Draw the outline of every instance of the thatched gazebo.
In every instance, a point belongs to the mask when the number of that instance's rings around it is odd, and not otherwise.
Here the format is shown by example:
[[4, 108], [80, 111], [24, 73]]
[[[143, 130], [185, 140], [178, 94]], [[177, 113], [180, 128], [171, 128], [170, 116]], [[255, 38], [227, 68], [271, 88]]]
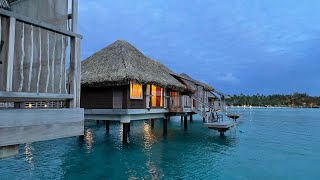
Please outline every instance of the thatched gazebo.
[[82, 86], [81, 105], [85, 108], [102, 108], [106, 109], [110, 108], [130, 109], [159, 108], [165, 108], [167, 105], [165, 96], [172, 91], [177, 92], [183, 92], [188, 88], [172, 76], [172, 71], [160, 63], [146, 56], [133, 46], [124, 40], [117, 40], [117, 41], [95, 53], [83, 61], [82, 60], [81, 69], [82, 78], [81, 82]]

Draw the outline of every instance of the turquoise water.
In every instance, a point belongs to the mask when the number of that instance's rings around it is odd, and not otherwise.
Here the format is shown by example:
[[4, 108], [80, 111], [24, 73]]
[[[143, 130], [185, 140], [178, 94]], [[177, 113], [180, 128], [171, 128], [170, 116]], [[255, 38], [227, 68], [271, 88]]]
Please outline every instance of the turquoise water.
[[112, 123], [110, 127], [110, 133], [106, 134], [103, 123], [97, 124], [93, 122], [86, 123], [85, 140], [81, 141], [78, 137], [21, 145], [19, 155], [15, 158], [0, 160], [0, 179], [130, 179], [270, 179], [320, 179], [320, 109], [239, 109], [234, 111], [241, 114], [240, 123], [236, 128], [227, 132], [225, 137], [220, 137], [218, 132], [201, 127], [202, 118], [195, 116], [193, 123], [189, 124], [188, 130], [184, 131], [179, 117], [171, 119], [168, 125], [168, 133], [167, 137], [162, 137], [162, 120], [155, 121], [155, 127], [152, 131], [147, 121], [139, 121], [132, 124], [129, 140], [130, 144], [122, 145], [119, 123]]

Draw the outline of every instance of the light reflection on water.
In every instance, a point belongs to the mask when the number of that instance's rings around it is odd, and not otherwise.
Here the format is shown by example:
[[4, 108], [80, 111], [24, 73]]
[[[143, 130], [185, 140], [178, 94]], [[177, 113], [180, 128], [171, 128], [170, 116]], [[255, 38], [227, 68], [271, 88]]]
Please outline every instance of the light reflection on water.
[[152, 160], [152, 146], [155, 141], [155, 137], [152, 133], [150, 124], [146, 123], [148, 122], [143, 122], [143, 142], [144, 146], [143, 151], [145, 152], [147, 160], [146, 161], [146, 166], [149, 170], [148, 171], [153, 179], [157, 179], [158, 177], [158, 173], [157, 168], [155, 164]]
[[34, 150], [32, 146], [31, 147], [31, 143], [27, 143], [24, 148], [24, 152], [25, 158], [28, 163], [31, 170], [34, 169], [33, 155], [32, 151]]
[[85, 137], [86, 145], [87, 153], [88, 153], [92, 152], [93, 142], [94, 142], [93, 139], [93, 135], [91, 131], [93, 131], [89, 128], [87, 129], [86, 129], [85, 133]]

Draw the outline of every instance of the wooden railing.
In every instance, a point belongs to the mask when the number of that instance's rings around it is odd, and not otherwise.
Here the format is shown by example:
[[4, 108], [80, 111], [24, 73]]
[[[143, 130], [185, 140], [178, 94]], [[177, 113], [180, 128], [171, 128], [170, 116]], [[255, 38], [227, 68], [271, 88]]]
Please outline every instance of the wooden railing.
[[[192, 96], [190, 97], [201, 105], [199, 106], [200, 105], [195, 106], [192, 108], [193, 112], [194, 112], [205, 118], [206, 123], [207, 122], [216, 121], [223, 121], [223, 117], [222, 115], [218, 115], [215, 108], [212, 106], [203, 102], [198, 98], [196, 96]], [[208, 110], [206, 109], [207, 107], [208, 109]]]
[[[43, 101], [47, 102], [52, 101], [67, 101], [67, 107], [76, 108], [80, 108], [80, 45], [81, 35], [77, 34], [77, 0], [73, 0], [72, 5], [72, 32], [65, 29], [54, 26], [4, 9], [0, 9], [0, 39], [3, 43], [2, 50], [0, 55], [2, 63], [0, 63], [0, 102], [14, 102]], [[70, 64], [68, 77], [66, 63], [69, 56], [70, 58]], [[69, 47], [70, 55], [66, 54]]]

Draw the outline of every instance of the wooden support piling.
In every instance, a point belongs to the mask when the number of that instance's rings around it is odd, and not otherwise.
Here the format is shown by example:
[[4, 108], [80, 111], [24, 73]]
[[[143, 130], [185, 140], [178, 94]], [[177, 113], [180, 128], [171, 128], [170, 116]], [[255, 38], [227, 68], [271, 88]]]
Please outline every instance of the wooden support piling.
[[193, 116], [194, 115], [190, 114], [190, 122], [193, 122]]
[[110, 121], [105, 121], [106, 128], [106, 132], [109, 133], [109, 131]]
[[151, 129], [154, 129], [154, 119], [149, 120], [151, 121]]
[[187, 125], [188, 127], [187, 120], [187, 116], [184, 116], [184, 129], [187, 130]]
[[163, 120], [163, 135], [166, 135], [167, 133], [167, 128], [168, 120], [169, 119], [165, 118]]
[[123, 127], [123, 129], [122, 136], [123, 134], [122, 141], [123, 143], [127, 143], [128, 141], [128, 131], [129, 133], [128, 128], [130, 125], [130, 123], [122, 123]]

